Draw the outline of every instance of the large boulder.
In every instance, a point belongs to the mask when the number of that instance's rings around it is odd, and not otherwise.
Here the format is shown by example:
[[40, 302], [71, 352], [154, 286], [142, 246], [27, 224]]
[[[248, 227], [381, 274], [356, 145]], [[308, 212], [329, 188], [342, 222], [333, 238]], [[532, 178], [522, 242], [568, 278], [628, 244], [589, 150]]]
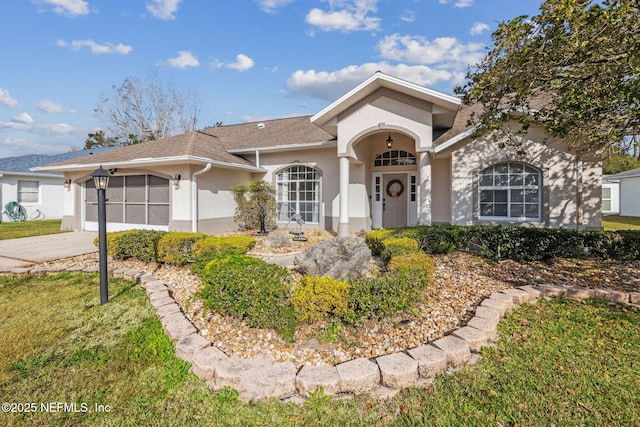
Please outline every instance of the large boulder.
[[368, 271], [371, 258], [371, 251], [365, 243], [364, 239], [349, 237], [339, 237], [324, 241], [309, 247], [301, 253], [295, 256], [294, 262], [298, 266], [307, 274], [313, 276], [328, 276], [337, 279], [341, 279], [351, 276], [364, 275]]

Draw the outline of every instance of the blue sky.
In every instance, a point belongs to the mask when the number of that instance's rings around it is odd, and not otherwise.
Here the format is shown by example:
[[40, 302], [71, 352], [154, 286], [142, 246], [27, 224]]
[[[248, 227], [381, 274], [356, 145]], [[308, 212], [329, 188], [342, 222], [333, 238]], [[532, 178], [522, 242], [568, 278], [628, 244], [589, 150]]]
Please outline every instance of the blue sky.
[[227, 124], [316, 113], [378, 70], [451, 94], [454, 86], [463, 83], [467, 66], [482, 57], [498, 22], [519, 16], [537, 14], [538, 1], [510, 0], [73, 0], [10, 0], [3, 3], [0, 18], [0, 145], [0, 157], [28, 154], [56, 154], [83, 147], [88, 134], [104, 127], [93, 112], [101, 97], [130, 76], [147, 82], [153, 77], [180, 90], [196, 90], [203, 102], [199, 129], [220, 122]]

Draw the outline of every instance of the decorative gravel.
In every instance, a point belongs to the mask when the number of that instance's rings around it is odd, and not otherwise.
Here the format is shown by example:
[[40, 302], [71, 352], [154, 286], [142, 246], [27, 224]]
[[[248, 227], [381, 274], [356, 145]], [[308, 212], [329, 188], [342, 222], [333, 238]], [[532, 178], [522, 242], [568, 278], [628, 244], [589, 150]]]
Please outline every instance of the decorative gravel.
[[[151, 271], [168, 285], [174, 298], [201, 333], [229, 356], [251, 358], [259, 354], [269, 354], [277, 361], [291, 361], [299, 368], [304, 365], [331, 365], [362, 357], [375, 357], [417, 347], [442, 337], [451, 331], [465, 324], [472, 317], [476, 306], [493, 292], [526, 284], [557, 284], [640, 292], [640, 261], [622, 263], [598, 260], [559, 260], [551, 264], [537, 263], [519, 263], [511, 261], [495, 262], [484, 260], [471, 254], [460, 252], [436, 257], [437, 267], [434, 280], [412, 313], [399, 314], [383, 320], [366, 320], [359, 328], [322, 322], [299, 326], [293, 343], [285, 342], [272, 330], [250, 328], [241, 320], [203, 311], [201, 303], [193, 297], [203, 286], [199, 279], [187, 269], [132, 261], [109, 261], [112, 268], [128, 267]], [[41, 265], [45, 266], [92, 265], [97, 262], [97, 254], [92, 254]]]

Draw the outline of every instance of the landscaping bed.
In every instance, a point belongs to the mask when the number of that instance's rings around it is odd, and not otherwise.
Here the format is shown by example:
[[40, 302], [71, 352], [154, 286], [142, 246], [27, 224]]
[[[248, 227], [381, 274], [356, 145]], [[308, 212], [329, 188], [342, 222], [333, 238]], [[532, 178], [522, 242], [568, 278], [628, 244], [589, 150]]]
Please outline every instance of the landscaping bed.
[[[277, 361], [290, 361], [299, 367], [305, 364], [318, 365], [329, 365], [360, 357], [374, 357], [417, 346], [436, 339], [464, 324], [471, 317], [474, 307], [493, 292], [526, 284], [557, 284], [640, 292], [640, 261], [619, 262], [595, 259], [559, 259], [551, 263], [504, 261], [490, 261], [465, 252], [436, 255], [436, 271], [433, 281], [412, 313], [397, 314], [378, 321], [368, 319], [356, 327], [334, 322], [321, 321], [298, 325], [294, 343], [286, 342], [272, 330], [252, 328], [240, 319], [209, 313], [203, 316], [202, 305], [191, 298], [202, 288], [202, 281], [187, 268], [133, 261], [110, 261], [110, 267], [142, 268], [152, 271], [171, 288], [174, 297], [194, 324], [217, 346], [229, 355], [247, 358], [263, 353], [269, 354]], [[74, 259], [67, 259], [64, 263], [82, 264], [95, 263], [98, 256], [94, 254]], [[253, 251], [260, 254], [260, 244]]]

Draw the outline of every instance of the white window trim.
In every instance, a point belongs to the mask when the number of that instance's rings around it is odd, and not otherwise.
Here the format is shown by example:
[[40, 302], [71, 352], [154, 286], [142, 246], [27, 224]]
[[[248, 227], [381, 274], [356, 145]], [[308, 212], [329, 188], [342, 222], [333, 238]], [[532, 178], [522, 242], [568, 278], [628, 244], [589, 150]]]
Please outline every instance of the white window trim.
[[[542, 174], [539, 169], [525, 163], [515, 162], [499, 162], [482, 169], [476, 176], [477, 184], [477, 193], [478, 199], [477, 203], [478, 215], [478, 220], [489, 221], [512, 222], [520, 222], [524, 221], [531, 222], [541, 221], [542, 215]], [[534, 185], [480, 186], [480, 180], [481, 172], [487, 169], [502, 164], [520, 164], [526, 167], [534, 168], [538, 175], [538, 185]], [[538, 190], [538, 215], [534, 217], [528, 217], [524, 215], [527, 209], [523, 209], [523, 216], [517, 217], [510, 216], [511, 210], [511, 190]], [[507, 192], [507, 216], [482, 216], [481, 202], [481, 192], [484, 190], [498, 190]]]
[[[283, 203], [293, 203], [288, 200], [288, 194], [280, 193], [279, 185], [284, 183], [297, 182], [295, 183], [310, 182], [315, 182], [315, 190], [314, 192], [316, 200], [312, 201], [301, 201], [299, 197], [300, 191], [299, 185], [296, 186], [296, 191], [298, 195], [295, 201], [296, 208], [295, 213], [300, 213], [300, 203], [312, 203], [316, 204], [318, 221], [309, 221], [305, 220], [305, 224], [320, 224], [322, 214], [321, 209], [321, 173], [317, 168], [304, 164], [293, 164], [284, 167], [276, 171], [274, 175], [275, 179], [276, 195], [276, 203], [278, 211], [276, 221], [280, 223], [285, 223], [291, 220], [287, 219], [286, 221], [280, 218], [280, 205]], [[314, 180], [302, 180], [298, 179], [294, 180], [289, 179], [285, 180], [280, 180], [280, 175], [294, 167], [301, 168], [306, 168], [312, 170], [315, 174], [317, 178]]]
[[[40, 203], [40, 182], [31, 180], [17, 180], [17, 202], [22, 204], [35, 203], [37, 204]], [[35, 191], [21, 191], [21, 183], [35, 183]], [[36, 200], [22, 200], [22, 194], [36, 194]]]

